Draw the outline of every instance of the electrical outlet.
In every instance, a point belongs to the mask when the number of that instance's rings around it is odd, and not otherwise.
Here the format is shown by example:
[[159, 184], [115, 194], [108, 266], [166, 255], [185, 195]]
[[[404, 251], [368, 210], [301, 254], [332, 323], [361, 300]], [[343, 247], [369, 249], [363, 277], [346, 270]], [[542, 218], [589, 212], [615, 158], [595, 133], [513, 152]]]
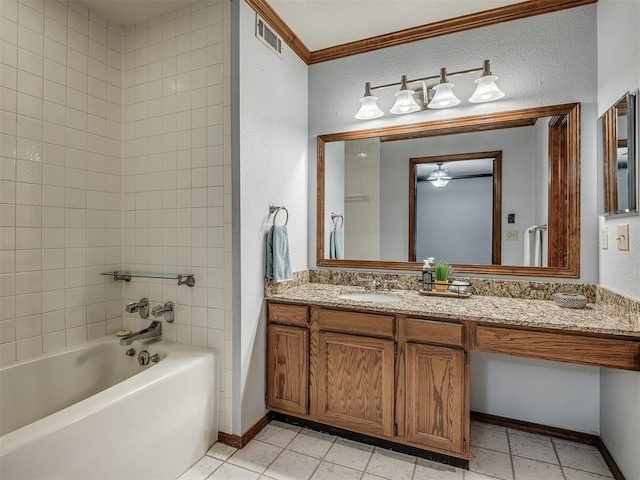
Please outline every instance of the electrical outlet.
[[605, 226], [601, 228], [600, 241], [600, 245], [601, 249], [606, 250], [608, 250], [608, 228], [609, 227]]
[[622, 224], [617, 226], [617, 233], [616, 237], [617, 245], [618, 250], [625, 251], [629, 251], [629, 224]]
[[517, 241], [518, 239], [518, 231], [516, 230], [506, 230], [505, 235], [505, 239], [509, 241]]

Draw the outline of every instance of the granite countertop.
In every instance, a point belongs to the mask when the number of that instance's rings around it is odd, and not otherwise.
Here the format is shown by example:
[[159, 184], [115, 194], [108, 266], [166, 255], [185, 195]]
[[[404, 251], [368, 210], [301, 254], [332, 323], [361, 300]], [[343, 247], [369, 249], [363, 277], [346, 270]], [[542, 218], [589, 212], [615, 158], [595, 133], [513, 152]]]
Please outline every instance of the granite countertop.
[[289, 303], [299, 303], [383, 313], [430, 316], [437, 318], [462, 320], [584, 332], [640, 337], [640, 325], [623, 318], [603, 312], [590, 303], [585, 309], [571, 309], [560, 307], [551, 301], [522, 299], [475, 295], [468, 298], [441, 297], [421, 295], [418, 291], [398, 290], [383, 293], [399, 297], [400, 301], [387, 303], [354, 301], [339, 298], [340, 295], [348, 293], [367, 293], [363, 288], [348, 286], [308, 283], [279, 292], [266, 295], [267, 300]]

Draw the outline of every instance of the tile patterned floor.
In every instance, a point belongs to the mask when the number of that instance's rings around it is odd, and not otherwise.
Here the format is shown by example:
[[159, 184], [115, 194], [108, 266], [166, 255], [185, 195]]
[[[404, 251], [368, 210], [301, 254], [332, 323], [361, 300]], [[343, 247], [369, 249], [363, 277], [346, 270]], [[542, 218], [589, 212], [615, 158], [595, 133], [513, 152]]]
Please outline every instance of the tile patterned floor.
[[181, 480], [481, 480], [604, 480], [613, 478], [599, 451], [593, 447], [482, 423], [471, 422], [471, 437], [472, 454], [469, 471], [463, 470], [321, 433], [273, 421], [264, 429], [241, 451], [220, 443], [213, 445], [206, 455], [179, 478]]

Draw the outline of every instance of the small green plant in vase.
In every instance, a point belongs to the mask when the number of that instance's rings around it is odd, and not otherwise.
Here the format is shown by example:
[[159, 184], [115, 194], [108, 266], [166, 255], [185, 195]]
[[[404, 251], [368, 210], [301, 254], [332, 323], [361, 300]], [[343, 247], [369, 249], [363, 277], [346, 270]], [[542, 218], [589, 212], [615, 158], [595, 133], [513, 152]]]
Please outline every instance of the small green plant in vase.
[[442, 292], [447, 291], [448, 285], [448, 281], [449, 277], [453, 270], [451, 265], [446, 262], [437, 262], [435, 269], [436, 278], [435, 287], [436, 291]]

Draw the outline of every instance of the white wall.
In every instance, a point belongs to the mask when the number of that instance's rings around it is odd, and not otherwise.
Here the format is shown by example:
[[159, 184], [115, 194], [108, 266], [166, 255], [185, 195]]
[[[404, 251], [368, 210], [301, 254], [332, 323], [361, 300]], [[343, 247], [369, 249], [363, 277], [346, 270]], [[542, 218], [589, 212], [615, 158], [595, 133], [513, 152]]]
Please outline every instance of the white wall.
[[[640, 3], [632, 0], [600, 0], [597, 5], [598, 13], [598, 109], [599, 115], [608, 109], [627, 91], [640, 87]], [[638, 457], [637, 433], [640, 429], [640, 374], [636, 372], [625, 372], [607, 369], [601, 369], [601, 399], [600, 424], [601, 436], [627, 479], [640, 478], [640, 461]], [[615, 291], [640, 301], [640, 217], [627, 217], [621, 219], [601, 220], [601, 224], [609, 227], [609, 250], [599, 250], [600, 268], [600, 284]], [[622, 223], [630, 223], [630, 248], [629, 252], [619, 251], [615, 248], [615, 227]], [[602, 181], [598, 181], [598, 189], [602, 192]]]
[[63, 2], [22, 2], [2, 0], [0, 4], [0, 346], [0, 363], [9, 363], [115, 332], [122, 327], [121, 286], [101, 276], [100, 271], [119, 269], [121, 262], [121, 62], [122, 30], [79, 5]]
[[[234, 47], [234, 62], [238, 62], [238, 83], [233, 100], [239, 114], [238, 125], [233, 125], [233, 134], [240, 136], [233, 142], [239, 149], [233, 153], [233, 162], [238, 162], [233, 188], [238, 188], [239, 206], [234, 206], [234, 222], [238, 222], [239, 255], [234, 257], [234, 295], [241, 309], [234, 311], [234, 327], [240, 330], [239, 338], [234, 335], [234, 346], [239, 356], [239, 365], [234, 376], [234, 394], [240, 395], [234, 402], [239, 406], [234, 417], [233, 434], [242, 434], [265, 413], [265, 322], [264, 301], [265, 235], [271, 224], [268, 209], [270, 203], [285, 206], [289, 212], [288, 230], [292, 271], [307, 270], [307, 66], [283, 43], [283, 59], [279, 58], [255, 36], [255, 12], [242, 1], [233, 2], [234, 14], [233, 28], [239, 28], [238, 48]], [[278, 224], [283, 217], [282, 213], [278, 218]]]
[[599, 369], [594, 367], [477, 352], [471, 352], [471, 410], [593, 434], [598, 434], [599, 430]]
[[[596, 70], [594, 66], [596, 55], [596, 5], [590, 5], [440, 37], [309, 66], [309, 173], [309, 218], [315, 218], [315, 137], [320, 134], [370, 128], [508, 110], [519, 108], [573, 102], [582, 102], [581, 143], [581, 277], [580, 282], [596, 282], [598, 269], [594, 256], [597, 246], [597, 200], [595, 195], [597, 179], [596, 148]], [[465, 102], [461, 107], [436, 112], [427, 111], [405, 116], [386, 115], [377, 120], [362, 123], [354, 118], [364, 83], [368, 81], [378, 84], [397, 81], [402, 73], [414, 78], [431, 74], [443, 66], [453, 70], [479, 66], [486, 57], [491, 60], [493, 72], [500, 77], [499, 85], [507, 95], [503, 100], [489, 104], [471, 105]], [[598, 371], [565, 376], [566, 383], [584, 383], [584, 375], [588, 375], [590, 388], [562, 395], [548, 390], [547, 385], [553, 383], [555, 372], [542, 370], [522, 387], [522, 394], [534, 398], [539, 391], [546, 391], [550, 402], [543, 404], [528, 403], [516, 405], [509, 411], [509, 416], [544, 423], [549, 416], [549, 407], [555, 410], [557, 421], [555, 426], [593, 432], [593, 422], [581, 422], [585, 418], [597, 419], [599, 415]], [[522, 378], [524, 372], [537, 367], [536, 362], [513, 363], [511, 358], [505, 357], [505, 368], [500, 368], [480, 358], [477, 367], [486, 370], [488, 379], [502, 377], [506, 383]], [[474, 391], [481, 398], [497, 395], [507, 399], [510, 391], [480, 385]], [[315, 222], [309, 222], [309, 265], [315, 265]], [[474, 85], [471, 78], [456, 80], [460, 87], [457, 91], [461, 98], [469, 98]], [[387, 112], [394, 96], [381, 91], [381, 108]], [[589, 411], [577, 416], [573, 404], [586, 404]]]
[[[163, 324], [163, 339], [212, 348], [220, 353], [219, 429], [231, 433], [231, 378], [232, 374], [231, 343], [231, 195], [230, 155], [224, 153], [230, 142], [228, 121], [223, 121], [230, 102], [224, 91], [229, 88], [228, 39], [224, 34], [224, 4], [222, 0], [208, 0], [142, 22], [125, 30], [123, 53], [123, 243], [123, 262], [126, 269], [145, 272], [192, 273], [196, 279], [196, 287], [177, 286], [175, 281], [134, 279], [123, 286], [125, 299], [129, 302], [146, 296], [152, 306], [172, 300], [176, 307], [175, 322]], [[151, 319], [140, 319], [137, 314], [126, 314], [124, 326], [135, 331], [147, 326]]]
[[416, 259], [420, 261], [433, 256], [438, 261], [445, 261], [453, 263], [492, 264], [493, 177], [482, 177], [456, 180], [451, 182], [445, 188], [435, 188], [427, 181], [417, 182], [416, 190]]

